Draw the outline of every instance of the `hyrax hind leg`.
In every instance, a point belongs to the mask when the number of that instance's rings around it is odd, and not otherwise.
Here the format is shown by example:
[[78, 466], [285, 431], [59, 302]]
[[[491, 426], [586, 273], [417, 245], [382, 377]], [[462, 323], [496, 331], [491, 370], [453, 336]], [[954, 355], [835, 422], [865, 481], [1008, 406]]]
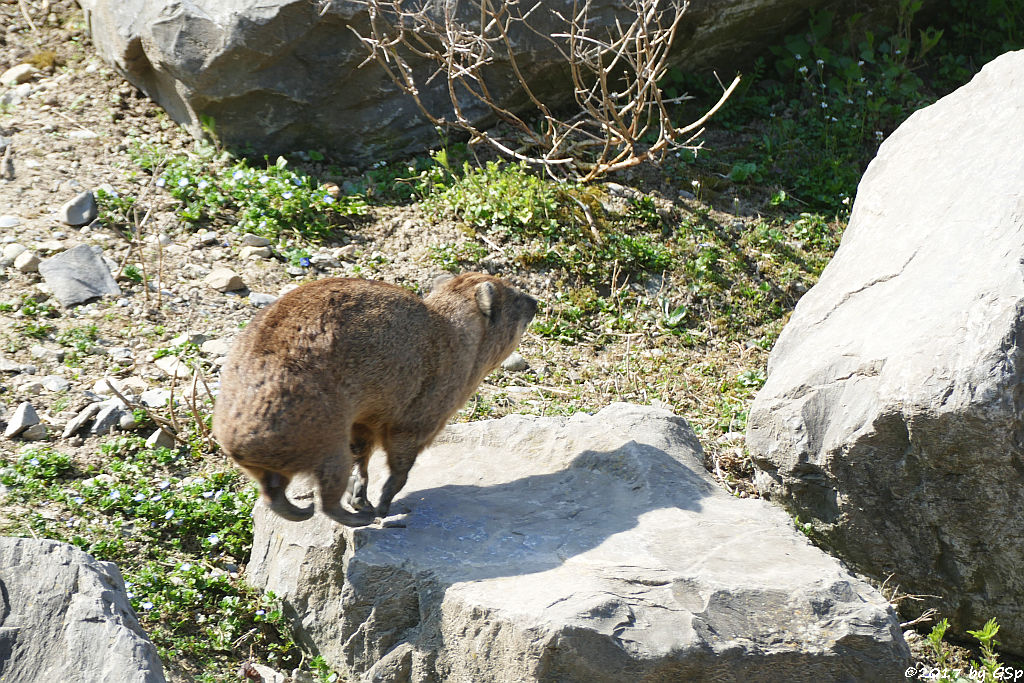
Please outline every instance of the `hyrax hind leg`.
[[313, 505], [302, 508], [295, 506], [287, 497], [285, 492], [290, 481], [289, 477], [283, 474], [254, 466], [240, 465], [244, 471], [259, 483], [263, 500], [273, 512], [290, 521], [304, 521], [310, 519], [314, 513]]
[[394, 497], [406, 484], [409, 472], [418, 454], [426, 445], [427, 441], [412, 434], [392, 433], [385, 446], [390, 474], [384, 485], [376, 510], [377, 517], [386, 518]]
[[349, 484], [349, 479], [352, 472], [352, 462], [347, 443], [343, 450], [332, 456], [327, 456], [315, 472], [320, 494], [322, 512], [338, 523], [348, 526], [362, 526], [372, 523], [375, 517], [374, 510], [369, 508], [354, 513], [347, 510], [340, 504]]

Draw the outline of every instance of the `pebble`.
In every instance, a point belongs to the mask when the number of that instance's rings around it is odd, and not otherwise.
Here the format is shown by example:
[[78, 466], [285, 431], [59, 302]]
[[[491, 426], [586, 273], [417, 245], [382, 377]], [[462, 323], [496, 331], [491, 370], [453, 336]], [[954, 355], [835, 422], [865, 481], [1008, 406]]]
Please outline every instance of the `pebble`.
[[58, 218], [64, 223], [71, 226], [80, 226], [91, 222], [98, 216], [98, 210], [93, 193], [89, 190], [81, 193], [61, 206], [58, 212]]
[[267, 246], [244, 246], [239, 252], [239, 259], [246, 260], [256, 258], [268, 258], [272, 256], [272, 250]]
[[30, 64], [25, 63], [9, 68], [0, 75], [0, 85], [8, 86], [25, 83], [37, 74], [38, 70]]
[[171, 390], [162, 388], [152, 388], [141, 393], [140, 400], [142, 404], [150, 408], [161, 408], [166, 407], [171, 398]]
[[154, 365], [169, 377], [188, 378], [191, 376], [191, 372], [187, 365], [176, 356], [168, 355], [160, 358], [154, 361]]
[[54, 362], [58, 363], [63, 362], [65, 355], [65, 351], [52, 349], [36, 344], [30, 347], [29, 352], [32, 358], [49, 362]]
[[19, 373], [24, 372], [24, 366], [11, 360], [8, 358], [0, 356], [0, 372], [13, 373]]
[[52, 392], [58, 392], [67, 391], [71, 386], [69, 381], [62, 377], [55, 375], [50, 375], [43, 377], [40, 381], [45, 389]]
[[8, 421], [4, 436], [8, 438], [13, 438], [21, 434], [27, 429], [32, 426], [40, 423], [40, 418], [31, 403], [27, 402], [22, 402], [16, 409], [14, 413]]
[[7, 229], [16, 227], [20, 225], [21, 221], [18, 217], [10, 215], [0, 215], [0, 229]]
[[[109, 349], [108, 354], [113, 361], [121, 365], [126, 365], [131, 364], [134, 360], [135, 355], [133, 349], [126, 347], [114, 347]], [[122, 305], [120, 301], [119, 300], [118, 305]], [[123, 305], [128, 305], [127, 302]]]
[[523, 356], [517, 352], [514, 352], [504, 360], [501, 365], [504, 370], [512, 372], [521, 372], [526, 370], [529, 366], [527, 362]]
[[231, 347], [225, 339], [210, 339], [201, 344], [200, 349], [203, 354], [217, 356], [226, 355]]
[[346, 260], [355, 258], [357, 248], [355, 244], [349, 244], [335, 250], [333, 255], [337, 258]]
[[109, 433], [113, 427], [118, 425], [125, 411], [120, 402], [115, 400], [111, 402], [104, 402], [101, 406], [100, 410], [96, 413], [92, 427], [90, 429], [90, 433], [95, 436], [101, 436]]
[[255, 292], [250, 292], [248, 299], [252, 305], [258, 307], [264, 307], [276, 301], [278, 297], [270, 294]]
[[150, 435], [146, 441], [146, 446], [149, 448], [174, 448], [175, 444], [175, 439], [171, 434], [162, 428], [159, 428]]
[[67, 439], [75, 434], [90, 420], [98, 413], [101, 408], [101, 403], [95, 402], [88, 405], [66, 424], [61, 436], [62, 439]]
[[204, 283], [210, 287], [220, 292], [224, 292], [240, 290], [245, 288], [244, 282], [240, 276], [231, 269], [223, 267], [216, 267], [204, 279]]
[[15, 242], [6, 245], [3, 250], [3, 261], [7, 264], [13, 264], [18, 256], [27, 251], [27, 249], [24, 245]]
[[267, 238], [250, 233], [246, 233], [242, 236], [241, 240], [244, 246], [255, 247], [262, 247], [270, 245], [271, 241]]
[[205, 335], [198, 333], [193, 333], [185, 332], [171, 339], [170, 344], [174, 346], [179, 346], [188, 343], [199, 346], [208, 339]]
[[316, 254], [310, 258], [310, 264], [321, 269], [330, 268], [339, 268], [341, 265], [338, 259], [329, 254]]
[[26, 441], [37, 441], [46, 439], [48, 435], [48, 430], [45, 424], [39, 423], [26, 428], [21, 434], [21, 438]]
[[34, 252], [26, 250], [19, 254], [13, 262], [14, 267], [20, 272], [25, 274], [38, 272], [40, 261], [39, 257]]
[[210, 246], [218, 243], [220, 238], [216, 232], [212, 231], [206, 231], [199, 233], [198, 238], [199, 244], [206, 246]]
[[121, 289], [114, 280], [107, 263], [103, 259], [101, 249], [81, 244], [42, 261], [39, 265], [39, 272], [62, 305], [67, 308], [102, 295], [122, 296]]

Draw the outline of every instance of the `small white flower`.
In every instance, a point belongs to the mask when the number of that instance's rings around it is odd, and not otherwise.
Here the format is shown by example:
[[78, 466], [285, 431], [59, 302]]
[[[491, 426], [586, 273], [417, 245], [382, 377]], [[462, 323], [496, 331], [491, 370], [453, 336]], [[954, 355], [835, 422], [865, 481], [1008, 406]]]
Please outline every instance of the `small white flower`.
[[884, 133], [881, 131], [877, 131], [877, 129], [874, 133], [877, 140], [881, 141], [884, 137]]
[[206, 491], [201, 494], [203, 498], [209, 499], [210, 498], [214, 495], [213, 491]]
[[178, 186], [180, 187], [184, 187], [188, 185], [189, 183], [188, 179], [186, 178], [180, 178], [178, 182]]
[[167, 480], [162, 480], [156, 487], [162, 490], [166, 489], [170, 486], [170, 482]]
[[824, 65], [824, 60], [819, 58], [819, 59], [816, 60], [816, 64], [820, 67]]
[[38, 466], [39, 464], [39, 460], [36, 458], [32, 458], [29, 462], [30, 464], [34, 466]]
[[828, 104], [826, 102], [822, 102], [820, 106], [821, 106], [822, 109], [824, 109], [828, 108]]
[[204, 180], [200, 180], [197, 184], [198, 189], [204, 189], [209, 185], [208, 181]]
[[108, 496], [111, 500], [115, 500], [119, 499], [121, 495], [119, 491], [115, 490], [112, 490], [108, 495]]
[[269, 176], [268, 176], [264, 174], [260, 176], [258, 180], [262, 184], [266, 184], [269, 180]]
[[283, 199], [290, 199], [293, 195], [293, 193], [289, 191], [287, 191], [281, 194]]
[[324, 203], [328, 204], [329, 205], [334, 203], [335, 199], [329, 195], [325, 195], [323, 198]]
[[77, 504], [81, 504], [84, 502], [84, 498], [80, 497], [76, 497], [72, 500]]
[[151, 502], [157, 502], [161, 500], [162, 498], [161, 494], [154, 494], [150, 499]]
[[255, 614], [261, 616], [266, 614], [265, 610], [261, 609], [260, 609], [256, 611]]
[[857, 64], [859, 65], [857, 66], [863, 66], [865, 62], [863, 60], [859, 60]]
[[898, 55], [901, 54], [901, 50], [900, 49], [896, 49], [894, 53]]
[[232, 176], [233, 180], [238, 180], [242, 179], [245, 175], [244, 171], [240, 169], [234, 172]]
[[179, 569], [182, 571], [188, 571], [192, 568], [191, 564], [186, 562], [181, 565]]
[[155, 182], [156, 186], [160, 187], [164, 187], [166, 183], [166, 181], [164, 177], [159, 177]]
[[848, 197], [844, 197], [841, 204], [848, 205], [850, 204], [850, 198]]
[[802, 56], [799, 54], [795, 54], [795, 59], [798, 61], [802, 59]]
[[145, 601], [147, 602], [143, 602], [140, 606], [145, 610], [149, 610], [153, 608], [153, 603], [149, 601]]
[[140, 502], [146, 498], [145, 494], [141, 493], [137, 493], [133, 498], [133, 501], [138, 502]]
[[873, 95], [873, 91], [869, 89], [869, 90], [866, 91], [866, 95], [870, 97], [871, 96]]
[[174, 510], [168, 510], [164, 517], [167, 521], [168, 520], [172, 518], [174, 514]]
[[214, 533], [210, 535], [207, 539], [208, 542], [212, 545], [216, 545], [219, 541], [220, 540], [218, 535]]
[[808, 67], [806, 66], [803, 66], [799, 67], [798, 72], [802, 74], [806, 74], [808, 71]]

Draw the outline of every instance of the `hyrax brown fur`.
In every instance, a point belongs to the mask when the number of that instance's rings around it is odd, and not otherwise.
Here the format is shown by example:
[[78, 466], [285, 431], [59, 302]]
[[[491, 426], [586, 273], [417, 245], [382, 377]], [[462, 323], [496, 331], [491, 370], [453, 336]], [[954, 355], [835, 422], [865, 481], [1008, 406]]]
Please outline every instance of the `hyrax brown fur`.
[[[405, 484], [412, 464], [455, 412], [472, 396], [482, 379], [513, 351], [536, 311], [536, 300], [493, 276], [467, 272], [437, 285], [425, 299], [394, 285], [361, 279], [331, 278], [306, 284], [288, 293], [258, 314], [239, 336], [221, 372], [221, 387], [214, 411], [213, 433], [225, 452], [259, 484], [270, 509], [288, 520], [301, 521], [313, 516], [313, 506], [299, 508], [284, 495], [288, 483], [297, 473], [310, 472], [319, 488], [320, 510], [341, 524], [359, 527], [387, 514], [392, 500]], [[375, 511], [366, 498], [366, 461], [375, 446], [384, 448], [390, 472]], [[354, 452], [359, 465], [359, 478], [353, 478], [352, 503], [365, 509], [352, 513], [340, 505], [352, 472]]]

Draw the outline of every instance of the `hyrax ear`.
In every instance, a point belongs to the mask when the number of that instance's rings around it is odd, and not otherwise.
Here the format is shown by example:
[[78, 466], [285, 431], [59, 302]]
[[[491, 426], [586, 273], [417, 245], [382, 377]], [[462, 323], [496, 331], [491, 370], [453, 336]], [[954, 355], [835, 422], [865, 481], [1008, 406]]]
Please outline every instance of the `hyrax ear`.
[[486, 318], [490, 319], [492, 315], [492, 309], [497, 292], [493, 282], [486, 281], [477, 285], [475, 289], [475, 297], [480, 311]]

